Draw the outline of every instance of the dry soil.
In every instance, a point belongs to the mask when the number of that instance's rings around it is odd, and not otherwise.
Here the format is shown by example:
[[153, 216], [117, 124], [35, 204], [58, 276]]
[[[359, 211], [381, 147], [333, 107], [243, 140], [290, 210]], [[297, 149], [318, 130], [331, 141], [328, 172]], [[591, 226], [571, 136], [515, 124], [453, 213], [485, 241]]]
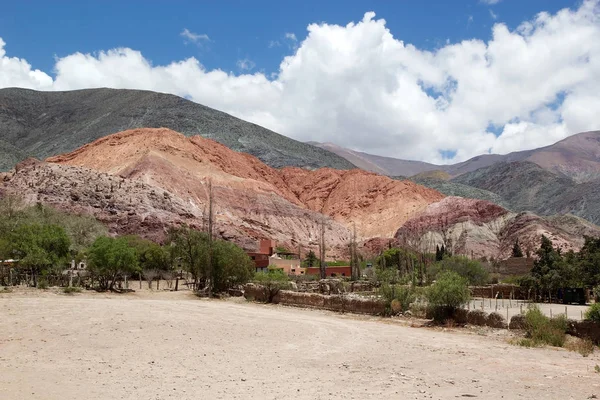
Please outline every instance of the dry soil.
[[593, 370], [600, 361], [600, 352], [587, 357], [560, 349], [525, 349], [508, 344], [506, 331], [447, 330], [411, 327], [405, 322], [275, 306], [246, 303], [242, 300], [200, 300], [187, 293], [138, 293], [126, 295], [80, 294], [71, 296], [39, 291], [0, 294], [0, 399], [277, 399], [443, 399], [466, 398], [495, 399], [584, 399], [600, 396], [600, 375]]

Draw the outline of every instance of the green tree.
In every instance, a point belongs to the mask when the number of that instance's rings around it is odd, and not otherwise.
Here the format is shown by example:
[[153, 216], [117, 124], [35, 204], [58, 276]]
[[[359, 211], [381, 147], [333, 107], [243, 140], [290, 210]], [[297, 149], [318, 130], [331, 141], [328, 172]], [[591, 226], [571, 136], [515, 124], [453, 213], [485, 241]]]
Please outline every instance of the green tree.
[[128, 275], [139, 271], [138, 264], [138, 258], [135, 248], [131, 246], [126, 238], [112, 238], [103, 236], [96, 239], [88, 251], [88, 269], [99, 281], [99, 287], [103, 290], [113, 290], [116, 282], [124, 273]]
[[70, 241], [63, 228], [55, 225], [23, 224], [14, 229], [10, 234], [9, 238], [12, 251], [16, 258], [19, 259], [19, 265], [30, 269], [33, 277], [33, 285], [37, 287], [37, 278], [39, 274], [46, 274], [53, 268], [63, 267], [69, 254]]
[[308, 268], [315, 267], [317, 266], [318, 262], [318, 260], [314, 251], [310, 250], [303, 261], [303, 266]]
[[487, 283], [489, 276], [488, 272], [479, 261], [470, 259], [463, 256], [447, 256], [440, 261], [434, 264], [428, 271], [430, 281], [435, 280], [441, 272], [450, 271], [456, 272], [457, 274], [466, 279], [469, 285], [482, 285]]
[[236, 285], [243, 284], [249, 281], [253, 276], [255, 268], [253, 262], [247, 254], [239, 247], [233, 243], [220, 240], [214, 241], [213, 264], [213, 289], [218, 292], [223, 292]]
[[536, 288], [543, 294], [544, 298], [546, 294], [552, 299], [552, 293], [562, 286], [563, 282], [563, 278], [561, 274], [561, 267], [564, 266], [562, 257], [558, 250], [554, 249], [552, 242], [543, 234], [540, 247], [536, 252], [537, 258], [532, 269], [531, 274], [536, 283]]
[[583, 283], [588, 286], [593, 287], [600, 285], [600, 238], [594, 238], [586, 236], [584, 244], [582, 248], [576, 257], [577, 267], [581, 271]]
[[208, 255], [209, 251], [208, 246], [208, 234], [195, 230], [187, 226], [182, 227], [171, 230], [170, 235], [170, 239], [173, 246], [174, 253], [181, 262], [182, 266], [191, 274], [194, 280], [194, 288], [199, 289], [200, 284], [206, 280], [206, 274], [209, 260]]
[[453, 271], [444, 271], [438, 275], [436, 282], [427, 290], [426, 295], [429, 306], [434, 310], [434, 319], [443, 320], [453, 315], [455, 310], [465, 305], [470, 299], [470, 292], [468, 288], [468, 281]]
[[519, 239], [517, 238], [514, 244], [512, 251], [512, 257], [520, 258], [523, 257], [523, 252], [519, 243]]

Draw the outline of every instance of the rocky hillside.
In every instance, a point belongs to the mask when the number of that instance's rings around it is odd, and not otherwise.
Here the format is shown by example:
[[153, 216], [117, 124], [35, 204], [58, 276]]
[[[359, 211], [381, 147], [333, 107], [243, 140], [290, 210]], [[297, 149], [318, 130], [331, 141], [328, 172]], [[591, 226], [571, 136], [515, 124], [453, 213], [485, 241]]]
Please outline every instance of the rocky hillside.
[[532, 150], [511, 153], [504, 155], [489, 154], [481, 155], [460, 163], [448, 165], [437, 165], [415, 161], [403, 160], [387, 157], [382, 157], [354, 151], [332, 144], [312, 143], [329, 150], [353, 162], [356, 166], [372, 172], [383, 173], [390, 176], [411, 176], [425, 172], [435, 170], [444, 171], [454, 177], [500, 163], [507, 163], [521, 161], [528, 161], [536, 164], [548, 171], [569, 177], [578, 183], [589, 182], [600, 178], [600, 131], [593, 131], [576, 134], [549, 146]]
[[[440, 193], [408, 181], [399, 181], [359, 170], [343, 171], [325, 168], [314, 171], [290, 167], [279, 170], [269, 167], [251, 155], [234, 152], [219, 143], [198, 136], [189, 138], [168, 129], [136, 129], [105, 137], [68, 154], [49, 158], [48, 162], [85, 168], [145, 183], [169, 192], [187, 204], [191, 214], [200, 215], [207, 209], [207, 182], [212, 181], [220, 218], [250, 231], [258, 226], [266, 236], [279, 240], [286, 233], [289, 237], [305, 243], [316, 240], [316, 225], [323, 214], [332, 218], [331, 227], [336, 229], [337, 242], [349, 241], [348, 230], [355, 223], [359, 235], [364, 238], [376, 236], [390, 236], [409, 218], [430, 204], [444, 198]], [[300, 209], [307, 214], [303, 223], [300, 218], [285, 218], [298, 214]]]
[[422, 213], [406, 222], [397, 232], [395, 236], [399, 242], [425, 251], [434, 251], [436, 246], [444, 244], [455, 254], [502, 259], [509, 257], [514, 243], [518, 238], [524, 251], [534, 252], [539, 246], [541, 235], [546, 235], [557, 245], [566, 250], [573, 249], [578, 250], [583, 244], [583, 235], [600, 236], [600, 228], [575, 216], [568, 215], [552, 217], [541, 217], [531, 213], [514, 213], [492, 203], [481, 200], [466, 199], [457, 197], [447, 197], [441, 201], [430, 205]]
[[313, 168], [326, 167], [345, 169], [355, 168], [350, 162], [326, 150], [293, 140], [251, 123], [246, 122], [227, 114], [176, 96], [148, 91], [116, 89], [91, 89], [62, 92], [43, 92], [14, 88], [0, 89], [0, 171], [9, 169], [24, 156], [43, 158], [68, 152], [102, 137], [128, 129], [143, 127], [166, 127], [190, 136], [197, 135], [213, 139], [236, 151], [244, 152], [254, 155], [271, 167], [293, 166]]
[[494, 193], [502, 198], [502, 203], [506, 204], [512, 211], [530, 211], [543, 215], [564, 214], [571, 213], [594, 223], [600, 223], [600, 205], [597, 201], [600, 197], [600, 179], [583, 183], [578, 183], [564, 174], [551, 172], [532, 162], [514, 162], [510, 163], [500, 163], [452, 178], [451, 182], [481, 189]]

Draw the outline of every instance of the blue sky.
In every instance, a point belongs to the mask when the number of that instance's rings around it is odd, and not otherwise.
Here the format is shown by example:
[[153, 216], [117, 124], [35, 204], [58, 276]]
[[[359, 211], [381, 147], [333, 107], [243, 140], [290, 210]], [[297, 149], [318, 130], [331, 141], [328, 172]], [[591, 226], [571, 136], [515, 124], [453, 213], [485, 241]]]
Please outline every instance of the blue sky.
[[[290, 41], [285, 39], [285, 33], [292, 33], [301, 41], [306, 35], [307, 24], [322, 22], [344, 25], [352, 21], [359, 21], [366, 11], [375, 11], [378, 18], [384, 18], [395, 36], [420, 48], [433, 49], [444, 44], [448, 38], [452, 43], [469, 38], [488, 39], [493, 22], [501, 21], [513, 28], [542, 10], [553, 12], [577, 3], [565, 0], [505, 0], [491, 6], [479, 0], [381, 1], [270, 1], [128, 1], [6, 1], [0, 14], [0, 35], [8, 44], [7, 49], [12, 56], [27, 59], [32, 66], [51, 73], [55, 56], [62, 57], [75, 52], [91, 52], [126, 46], [140, 51], [155, 64], [164, 64], [194, 55], [209, 69], [218, 68], [239, 73], [238, 60], [249, 59], [255, 64], [255, 69], [270, 73], [278, 70], [282, 57], [293, 52]], [[185, 43], [181, 33], [185, 28], [194, 33], [207, 35], [211, 41], [202, 41], [201, 46]], [[280, 46], [268, 46], [273, 42], [278, 42]]]
[[505, 153], [545, 146], [582, 131], [600, 129], [597, 119], [600, 108], [600, 0], [509, 0], [355, 1], [157, 1], [113, 1], [16, 1], [4, 3], [0, 15], [0, 88], [14, 86], [43, 90], [69, 90], [99, 87], [142, 89], [171, 93], [223, 111], [301, 141], [329, 142], [373, 154], [438, 163], [458, 162], [483, 153]]

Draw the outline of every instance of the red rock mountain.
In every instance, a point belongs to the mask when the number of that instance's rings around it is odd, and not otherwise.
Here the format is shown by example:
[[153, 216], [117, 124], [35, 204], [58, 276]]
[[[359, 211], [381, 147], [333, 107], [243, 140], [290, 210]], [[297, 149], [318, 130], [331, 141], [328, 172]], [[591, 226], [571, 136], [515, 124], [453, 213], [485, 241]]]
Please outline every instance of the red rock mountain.
[[251, 155], [235, 152], [216, 142], [198, 136], [189, 138], [168, 129], [136, 129], [104, 137], [71, 153], [50, 158], [47, 163], [86, 169], [137, 182], [159, 189], [185, 206], [188, 214], [200, 221], [207, 208], [208, 182], [212, 182], [217, 212], [217, 223], [232, 237], [267, 237], [286, 242], [292, 240], [306, 245], [316, 239], [318, 221], [326, 217], [328, 228], [327, 238], [334, 245], [346, 244], [350, 238], [349, 228], [354, 224], [361, 239], [378, 236], [390, 237], [408, 219], [432, 203], [442, 199], [443, 195], [434, 190], [425, 188], [409, 181], [399, 181], [360, 170], [342, 171], [324, 168], [313, 171], [297, 168], [272, 169]]
[[571, 249], [578, 250], [584, 243], [584, 235], [593, 236], [600, 236], [600, 227], [572, 215], [541, 217], [528, 212], [514, 213], [492, 203], [482, 200], [466, 199], [458, 197], [448, 197], [439, 202], [428, 206], [422, 213], [406, 222], [395, 235], [399, 242], [424, 251], [435, 251], [436, 245], [446, 244], [454, 254], [459, 254], [478, 257], [484, 256], [500, 259], [510, 257], [514, 243], [518, 239], [524, 251], [528, 250], [532, 253], [539, 248], [541, 234], [551, 238], [554, 245], [559, 246], [566, 251]]

